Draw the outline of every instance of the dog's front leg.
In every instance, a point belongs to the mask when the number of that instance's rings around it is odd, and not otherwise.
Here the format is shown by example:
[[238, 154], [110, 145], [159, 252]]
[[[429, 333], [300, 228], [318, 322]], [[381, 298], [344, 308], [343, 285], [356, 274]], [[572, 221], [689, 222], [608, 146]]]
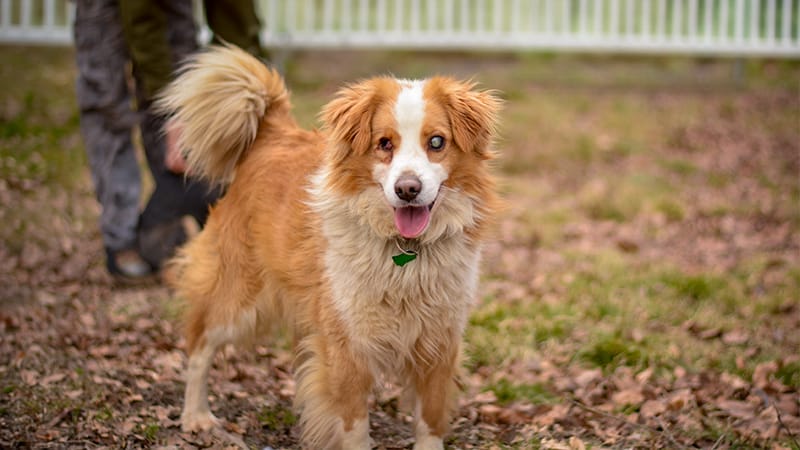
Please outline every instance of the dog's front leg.
[[443, 450], [443, 436], [448, 430], [451, 417], [456, 404], [456, 395], [458, 390], [457, 379], [458, 346], [440, 356], [427, 370], [417, 373], [414, 378], [414, 385], [416, 394], [415, 405], [415, 433], [416, 441], [413, 450]]
[[341, 345], [341, 341], [332, 345], [328, 340], [317, 337], [308, 339], [304, 344], [305, 350], [302, 355], [306, 358], [297, 371], [297, 401], [301, 409], [301, 420], [303, 439], [306, 448], [340, 450], [370, 450], [369, 426], [367, 399], [373, 385], [373, 378], [366, 363], [355, 357], [346, 344]]

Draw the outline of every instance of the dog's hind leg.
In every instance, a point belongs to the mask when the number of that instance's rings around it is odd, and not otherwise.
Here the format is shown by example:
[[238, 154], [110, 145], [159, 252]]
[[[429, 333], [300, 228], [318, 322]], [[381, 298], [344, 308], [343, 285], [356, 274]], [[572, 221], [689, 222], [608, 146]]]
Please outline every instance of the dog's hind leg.
[[184, 397], [184, 407], [181, 417], [182, 431], [187, 432], [208, 430], [219, 425], [219, 420], [211, 413], [208, 401], [208, 373], [218, 348], [226, 343], [220, 334], [206, 336], [203, 343], [190, 352], [186, 374], [186, 385]]

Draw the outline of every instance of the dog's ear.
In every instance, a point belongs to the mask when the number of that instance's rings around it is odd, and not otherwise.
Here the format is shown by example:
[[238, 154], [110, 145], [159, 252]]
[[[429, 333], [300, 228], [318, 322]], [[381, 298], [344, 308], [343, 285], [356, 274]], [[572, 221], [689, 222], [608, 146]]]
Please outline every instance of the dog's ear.
[[320, 115], [324, 127], [329, 133], [330, 138], [329, 159], [335, 165], [341, 163], [350, 153], [364, 154], [371, 148], [372, 130], [372, 118], [381, 99], [381, 85], [387, 80], [377, 79], [372, 79], [350, 85], [345, 87], [338, 92], [333, 100], [324, 107]]
[[449, 115], [454, 140], [456, 145], [464, 151], [469, 152], [475, 152], [481, 159], [490, 159], [494, 157], [491, 147], [492, 140], [496, 133], [498, 114], [502, 106], [502, 101], [497, 96], [497, 91], [477, 91], [475, 82], [466, 82], [444, 77], [436, 77], [429, 81], [430, 86], [444, 105]]

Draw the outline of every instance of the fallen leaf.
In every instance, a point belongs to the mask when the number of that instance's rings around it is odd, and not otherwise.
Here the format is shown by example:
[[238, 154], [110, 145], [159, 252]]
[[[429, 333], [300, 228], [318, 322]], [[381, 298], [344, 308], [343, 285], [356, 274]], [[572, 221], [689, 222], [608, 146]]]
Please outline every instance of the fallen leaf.
[[79, 319], [82, 325], [86, 327], [87, 329], [91, 329], [95, 327], [96, 325], [96, 321], [94, 317], [91, 313], [82, 313], [84, 314], [80, 314]]
[[246, 431], [236, 423], [229, 422], [225, 421], [227, 422], [224, 422], [224, 428], [228, 431], [236, 434], [243, 435], [244, 435]]
[[126, 419], [120, 427], [120, 430], [123, 434], [128, 435], [135, 429], [138, 424], [142, 422], [142, 419], [137, 416], [133, 416], [135, 417], [130, 417]]
[[743, 401], [723, 399], [717, 402], [715, 406], [732, 417], [747, 420], [755, 418], [755, 406]]
[[641, 384], [645, 384], [650, 381], [654, 372], [653, 368], [652, 367], [648, 367], [648, 368], [642, 371], [635, 376], [636, 381]]
[[92, 376], [92, 381], [97, 384], [110, 385], [114, 387], [119, 388], [123, 387], [123, 385], [120, 381], [113, 379], [96, 375]]
[[584, 388], [591, 383], [603, 377], [601, 369], [595, 369], [593, 370], [584, 370], [574, 378], [575, 382], [579, 387]]
[[515, 409], [507, 407], [502, 407], [491, 404], [484, 404], [478, 409], [481, 417], [490, 422], [502, 424], [519, 424], [528, 422], [528, 416]]
[[533, 418], [534, 423], [545, 426], [549, 426], [555, 423], [562, 421], [567, 417], [571, 407], [567, 404], [556, 404], [548, 411], [543, 414], [538, 415]]
[[701, 339], [706, 340], [713, 339], [718, 337], [722, 334], [722, 330], [719, 328], [712, 328], [707, 330], [706, 330], [699, 333], [698, 336]]
[[573, 450], [568, 442], [567, 443], [555, 440], [556, 439], [545, 439], [541, 441], [541, 448], [547, 450]]
[[39, 375], [37, 372], [30, 370], [21, 370], [20, 375], [24, 383], [30, 386], [37, 384], [39, 379]]
[[136, 388], [140, 390], [144, 390], [149, 389], [152, 385], [148, 382], [140, 378], [137, 378], [134, 382]]
[[640, 389], [632, 388], [614, 393], [611, 398], [612, 402], [617, 406], [634, 405], [638, 405], [644, 401], [644, 397]]
[[568, 442], [570, 450], [584, 450], [587, 448], [586, 447], [584, 443], [580, 438], [574, 436], [569, 438]]
[[623, 238], [619, 238], [616, 243], [618, 248], [624, 252], [629, 253], [635, 253], [639, 251], [639, 244], [635, 241], [631, 239]]
[[76, 389], [78, 390], [73, 390], [67, 391], [64, 393], [68, 398], [75, 399], [80, 398], [83, 394], [83, 390], [81, 389]]
[[178, 371], [182, 370], [183, 366], [183, 357], [181, 353], [177, 351], [173, 351], [164, 353], [155, 358], [153, 362], [155, 366], [164, 370]]
[[493, 391], [489, 390], [489, 391], [482, 392], [475, 395], [472, 399], [473, 402], [478, 403], [497, 403], [497, 397]]
[[780, 395], [778, 399], [775, 401], [775, 405], [780, 411], [783, 415], [796, 416], [800, 416], [800, 402], [798, 399], [796, 392], [794, 393]]
[[52, 374], [40, 380], [40, 385], [47, 387], [51, 384], [56, 383], [66, 378], [66, 373], [61, 372], [63, 373], [58, 373]]
[[781, 426], [778, 421], [777, 415], [774, 408], [767, 408], [758, 415], [757, 419], [748, 424], [747, 430], [754, 434], [761, 439], [770, 440], [777, 438], [780, 432]]
[[667, 399], [667, 406], [669, 410], [674, 411], [679, 411], [688, 405], [689, 405], [692, 399], [692, 394], [691, 390], [687, 388], [676, 391], [670, 394]]
[[724, 372], [720, 376], [720, 381], [730, 386], [734, 390], [746, 391], [750, 389], [750, 384], [738, 376]]
[[50, 306], [54, 305], [58, 303], [58, 298], [53, 294], [47, 291], [39, 290], [36, 294], [36, 298], [38, 302], [42, 305], [46, 306]]
[[115, 350], [109, 345], [102, 345], [98, 346], [94, 346], [88, 349], [89, 354], [95, 357], [101, 357], [112, 356], [115, 354]]
[[36, 438], [42, 441], [48, 442], [59, 438], [61, 434], [59, 430], [55, 429], [48, 429], [36, 433]]
[[666, 406], [666, 402], [662, 400], [646, 400], [641, 406], [639, 411], [642, 416], [646, 418], [652, 418], [665, 412], [667, 408]]
[[130, 403], [143, 401], [143, 396], [139, 394], [133, 394], [123, 399], [123, 403], [130, 405]]
[[771, 375], [778, 371], [778, 365], [776, 361], [770, 361], [759, 364], [755, 367], [752, 379], [755, 386], [763, 389], [769, 385], [771, 380], [770, 379]]
[[722, 342], [729, 345], [742, 345], [748, 342], [749, 338], [749, 333], [742, 329], [734, 329], [734, 330], [724, 333], [721, 338]]

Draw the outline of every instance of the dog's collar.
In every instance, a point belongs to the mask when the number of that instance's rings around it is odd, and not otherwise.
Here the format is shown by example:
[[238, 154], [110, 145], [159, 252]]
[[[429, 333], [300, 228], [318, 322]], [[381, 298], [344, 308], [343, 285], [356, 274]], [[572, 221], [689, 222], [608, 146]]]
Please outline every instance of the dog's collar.
[[400, 245], [399, 240], [396, 239], [395, 242], [396, 246], [401, 253], [393, 256], [392, 257], [394, 264], [401, 267], [417, 258], [418, 254], [415, 250], [403, 249]]

